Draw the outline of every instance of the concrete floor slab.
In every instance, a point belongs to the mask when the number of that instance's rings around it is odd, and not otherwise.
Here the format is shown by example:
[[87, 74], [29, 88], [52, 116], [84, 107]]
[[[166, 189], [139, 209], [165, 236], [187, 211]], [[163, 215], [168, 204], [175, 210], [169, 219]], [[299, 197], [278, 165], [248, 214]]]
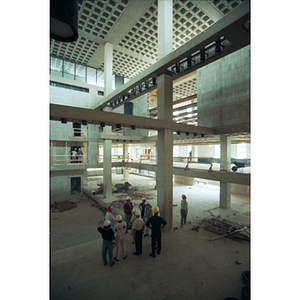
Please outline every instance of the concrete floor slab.
[[[98, 223], [104, 221], [104, 214], [91, 204], [95, 203], [85, 195], [73, 196], [74, 202], [77, 202], [77, 208], [59, 213], [51, 213], [51, 299], [91, 299], [184, 299], [222, 299], [229, 296], [240, 298], [242, 286], [241, 272], [250, 269], [250, 243], [223, 238], [213, 241], [207, 241], [217, 235], [202, 229], [198, 231], [191, 230], [192, 226], [197, 225], [202, 219], [220, 215], [230, 221], [235, 221], [249, 226], [250, 201], [248, 197], [232, 195], [232, 209], [223, 209], [217, 208], [219, 191], [217, 186], [185, 186], [174, 183], [173, 197], [174, 201], [173, 214], [173, 227], [179, 228], [167, 233], [163, 233], [161, 254], [155, 258], [150, 257], [151, 247], [151, 241], [150, 237], [143, 238], [143, 254], [137, 257], [133, 255], [134, 246], [131, 242], [131, 234], [126, 234], [127, 259], [116, 262], [113, 267], [103, 266], [101, 255], [102, 239], [97, 230]], [[142, 190], [154, 192], [153, 180], [142, 176], [130, 176], [128, 181]], [[189, 206], [189, 212], [187, 220], [190, 224], [180, 227], [180, 202], [182, 193], [186, 193]], [[156, 197], [149, 202], [156, 205]], [[141, 201], [133, 200], [136, 206]]]

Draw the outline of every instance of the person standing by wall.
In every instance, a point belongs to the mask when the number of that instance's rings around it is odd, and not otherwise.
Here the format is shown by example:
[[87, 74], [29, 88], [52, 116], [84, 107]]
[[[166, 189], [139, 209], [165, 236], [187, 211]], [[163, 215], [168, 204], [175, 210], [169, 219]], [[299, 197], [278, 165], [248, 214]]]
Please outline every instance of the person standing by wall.
[[158, 206], [157, 208], [156, 206], [153, 211], [154, 212], [154, 216], [150, 217], [146, 224], [151, 230], [152, 228], [152, 238], [151, 242], [152, 246], [152, 252], [150, 255], [150, 256], [155, 258], [155, 249], [156, 241], [158, 246], [157, 253], [159, 255], [161, 251], [161, 228], [165, 227], [167, 224], [167, 223], [162, 217], [158, 216], [159, 210]]
[[183, 194], [182, 196], [181, 205], [181, 226], [182, 228], [183, 224], [186, 224], [186, 220], [188, 212], [188, 204], [186, 200], [187, 199], [186, 195]]
[[123, 207], [123, 208], [125, 215], [126, 229], [126, 233], [128, 232], [128, 228], [132, 227], [130, 225], [130, 221], [132, 214], [133, 206], [131, 202], [131, 198], [128, 196], [127, 198], [126, 196], [126, 201]]
[[121, 215], [117, 215], [116, 218], [117, 222], [118, 222], [115, 227], [116, 239], [117, 244], [116, 245], [116, 257], [114, 257], [115, 262], [116, 261], [119, 261], [121, 252], [122, 249], [123, 259], [126, 259], [127, 257], [125, 245], [125, 240], [126, 224], [127, 223], [122, 220], [122, 216]]
[[114, 265], [113, 256], [113, 242], [115, 239], [114, 232], [110, 227], [110, 222], [109, 220], [105, 220], [104, 222], [104, 226], [98, 226], [98, 231], [101, 233], [103, 241], [102, 246], [102, 258], [104, 266], [106, 266], [107, 262], [107, 252], [108, 254], [109, 262], [110, 266], [113, 266]]
[[135, 213], [136, 219], [133, 223], [132, 225], [133, 231], [133, 238], [135, 242], [136, 251], [132, 254], [137, 255], [142, 254], [142, 238], [144, 231], [144, 223], [143, 219], [140, 218], [140, 212], [137, 210]]

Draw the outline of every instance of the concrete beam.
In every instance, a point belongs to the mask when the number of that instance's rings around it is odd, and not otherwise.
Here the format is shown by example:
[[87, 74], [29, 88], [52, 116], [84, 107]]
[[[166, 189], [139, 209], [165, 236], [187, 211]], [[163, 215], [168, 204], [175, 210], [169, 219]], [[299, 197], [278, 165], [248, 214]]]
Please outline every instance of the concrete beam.
[[[251, 174], [244, 173], [230, 172], [225, 172], [219, 171], [209, 172], [205, 170], [184, 170], [183, 168], [173, 167], [173, 174], [175, 175], [195, 178], [195, 177], [209, 180], [218, 181], [226, 183], [231, 183], [250, 186], [250, 180]], [[153, 164], [149, 165], [130, 162], [112, 162], [112, 167], [125, 167], [146, 170], [150, 171], [157, 172], [157, 165]], [[92, 168], [103, 168], [103, 162], [98, 164], [80, 165], [73, 166], [67, 165], [69, 166], [50, 166], [50, 170], [51, 172], [67, 170], [73, 170], [75, 171], [79, 169]]]
[[217, 171], [210, 172], [206, 171], [196, 170], [185, 170], [181, 168], [173, 167], [173, 174], [176, 175], [184, 176], [189, 177], [194, 177], [223, 182], [226, 183], [233, 183], [250, 186], [250, 174], [242, 173], [231, 172]]
[[179, 131], [183, 133], [187, 132], [191, 133], [204, 134], [214, 134], [214, 130], [209, 128], [197, 126], [176, 123], [172, 121], [153, 119], [145, 117], [142, 117], [102, 111], [61, 105], [54, 104], [50, 104], [50, 120], [54, 120], [59, 121], [63, 118], [67, 119], [68, 122], [80, 122], [84, 120], [91, 124], [100, 124], [100, 122], [105, 122], [106, 125], [113, 126], [120, 123], [122, 127], [131, 127], [133, 124], [137, 128], [157, 130], [162, 129], [170, 130], [175, 131]]
[[[217, 39], [223, 36], [231, 43], [231, 47], [222, 52], [217, 55], [213, 56], [213, 58], [210, 62], [214, 61], [244, 47], [250, 43], [250, 34], [243, 26], [246, 22], [250, 20], [250, 12], [249, 3], [245, 2], [230, 13], [211, 26], [205, 31], [201, 33], [179, 48], [162, 58], [147, 69], [125, 84], [117, 89], [109, 95], [101, 99], [101, 102], [94, 106], [93, 109], [97, 109], [105, 106], [111, 101], [120, 96], [127, 96], [129, 91], [151, 77], [156, 77], [166, 72], [171, 66], [213, 42]], [[199, 65], [191, 68], [192, 71], [205, 65], [201, 63]], [[185, 76], [188, 71], [177, 74], [176, 77]]]

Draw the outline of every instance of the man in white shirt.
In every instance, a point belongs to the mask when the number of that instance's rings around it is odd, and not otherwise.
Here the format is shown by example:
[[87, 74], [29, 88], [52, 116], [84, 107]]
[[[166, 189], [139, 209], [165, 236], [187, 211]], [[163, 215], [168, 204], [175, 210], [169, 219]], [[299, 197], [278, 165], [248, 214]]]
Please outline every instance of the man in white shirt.
[[133, 230], [133, 238], [135, 242], [136, 251], [132, 254], [137, 255], [142, 254], [142, 238], [144, 231], [144, 222], [140, 217], [140, 213], [138, 209], [135, 214], [135, 215], [137, 219], [134, 221], [132, 226]]
[[182, 228], [183, 224], [186, 224], [186, 220], [188, 212], [188, 204], [186, 199], [187, 199], [186, 195], [183, 194], [182, 196], [181, 205], [181, 226]]
[[72, 163], [75, 163], [75, 161], [77, 157], [77, 152], [75, 147], [71, 152]]
[[[144, 221], [145, 225], [146, 223], [147, 222], [149, 218], [153, 216], [153, 212], [152, 207], [147, 201], [145, 204], [146, 205], [144, 215]], [[147, 226], [144, 228], [146, 228], [144, 237], [149, 236], [149, 228]]]
[[125, 245], [125, 240], [126, 226], [126, 222], [122, 221], [122, 217], [121, 215], [117, 215], [116, 218], [117, 223], [114, 230], [116, 234], [116, 239], [117, 243], [116, 250], [116, 257], [114, 257], [115, 262], [116, 261], [119, 261], [121, 252], [122, 249], [123, 259], [126, 259], [127, 257]]

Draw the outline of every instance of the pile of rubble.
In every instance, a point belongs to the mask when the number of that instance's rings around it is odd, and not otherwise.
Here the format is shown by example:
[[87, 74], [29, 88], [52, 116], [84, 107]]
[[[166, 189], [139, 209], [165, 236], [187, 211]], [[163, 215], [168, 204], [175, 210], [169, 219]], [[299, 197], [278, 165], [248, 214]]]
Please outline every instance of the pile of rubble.
[[77, 204], [74, 202], [70, 202], [72, 201], [64, 200], [66, 201], [58, 202], [54, 201], [54, 203], [50, 205], [50, 208], [52, 212], [56, 212], [58, 210], [59, 212], [63, 212], [63, 211], [72, 209], [77, 207]]
[[[129, 190], [136, 190], [139, 188], [135, 188], [128, 182], [115, 184], [112, 184], [112, 193], [120, 193], [125, 192]], [[103, 183], [98, 183], [97, 186], [98, 186], [97, 190], [93, 191], [93, 195], [100, 194], [98, 193], [103, 193], [104, 186]]]
[[198, 232], [198, 229], [203, 229], [214, 233], [219, 235], [221, 236], [214, 238], [208, 240], [213, 240], [224, 237], [241, 240], [250, 241], [250, 233], [247, 226], [245, 226], [239, 223], [233, 222], [231, 222], [225, 219], [221, 220], [220, 220], [216, 218], [212, 218], [210, 219], [206, 219], [202, 220], [200, 224], [192, 227], [191, 230], [194, 230]]
[[154, 198], [151, 194], [140, 192], [133, 192], [132, 195], [133, 198], [138, 199], [142, 199], [144, 198], [148, 200], [150, 199], [154, 199]]

